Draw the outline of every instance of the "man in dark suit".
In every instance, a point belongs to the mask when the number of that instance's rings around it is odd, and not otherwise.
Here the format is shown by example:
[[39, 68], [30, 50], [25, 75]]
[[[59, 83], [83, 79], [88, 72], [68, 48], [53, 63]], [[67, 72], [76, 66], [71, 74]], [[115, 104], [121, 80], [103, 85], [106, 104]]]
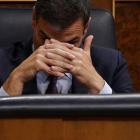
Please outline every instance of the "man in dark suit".
[[34, 30], [33, 40], [28, 43], [17, 43], [11, 46], [9, 46], [0, 50], [0, 55], [2, 59], [0, 63], [0, 67], [2, 67], [3, 71], [0, 75], [0, 84], [3, 85], [0, 91], [1, 96], [4, 95], [19, 95], [24, 94], [39, 93], [43, 94], [48, 93], [61, 93], [65, 94], [70, 93], [87, 93], [92, 94], [117, 93], [134, 92], [132, 86], [130, 78], [125, 61], [121, 55], [121, 53], [117, 51], [95, 46], [91, 46], [91, 44], [93, 37], [92, 35], [87, 37], [85, 41], [82, 49], [79, 47], [81, 43], [87, 32], [90, 21], [90, 0], [58, 0], [60, 1], [52, 0], [38, 0], [35, 7], [33, 9], [32, 24], [33, 32]]

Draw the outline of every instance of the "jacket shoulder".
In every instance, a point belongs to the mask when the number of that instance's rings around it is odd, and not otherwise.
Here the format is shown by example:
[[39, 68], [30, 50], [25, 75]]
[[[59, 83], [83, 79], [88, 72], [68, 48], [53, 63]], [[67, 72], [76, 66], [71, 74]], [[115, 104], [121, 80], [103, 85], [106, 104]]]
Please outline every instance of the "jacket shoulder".
[[11, 57], [15, 58], [20, 56], [22, 52], [27, 51], [29, 53], [30, 52], [31, 54], [31, 47], [28, 47], [31, 45], [31, 41], [29, 42], [17, 42], [11, 45], [9, 45], [5, 47], [1, 47], [0, 50], [0, 54], [4, 56], [5, 54], [8, 59], [9, 56], [11, 60]]
[[5, 47], [1, 47], [0, 50], [0, 69], [1, 67], [0, 74], [0, 87], [3, 84], [13, 70], [25, 60], [30, 54], [29, 48], [30, 49], [32, 48], [30, 47], [23, 42], [17, 42], [17, 43]]
[[119, 51], [112, 49], [99, 46], [93, 45], [91, 47], [91, 57], [95, 59], [99, 59], [98, 60], [99, 63], [100, 61], [105, 63], [109, 63], [110, 62], [111, 63], [115, 61], [118, 61], [118, 55], [122, 55], [123, 54]]

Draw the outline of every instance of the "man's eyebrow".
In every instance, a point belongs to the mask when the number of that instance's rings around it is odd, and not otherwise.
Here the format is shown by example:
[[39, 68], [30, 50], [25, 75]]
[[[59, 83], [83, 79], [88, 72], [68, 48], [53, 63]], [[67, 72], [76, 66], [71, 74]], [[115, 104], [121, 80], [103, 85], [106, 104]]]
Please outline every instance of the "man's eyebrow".
[[69, 41], [66, 42], [69, 43], [70, 43], [76, 40], [78, 41], [80, 38], [81, 37], [76, 37], [74, 38]]
[[45, 36], [45, 38], [50, 40], [52, 38], [49, 38], [42, 30], [38, 30]]
[[[68, 43], [72, 44], [75, 40], [79, 41], [80, 37], [75, 37], [69, 41], [65, 41]], [[44, 35], [45, 38], [50, 40], [52, 38], [49, 38], [42, 30], [38, 30]]]

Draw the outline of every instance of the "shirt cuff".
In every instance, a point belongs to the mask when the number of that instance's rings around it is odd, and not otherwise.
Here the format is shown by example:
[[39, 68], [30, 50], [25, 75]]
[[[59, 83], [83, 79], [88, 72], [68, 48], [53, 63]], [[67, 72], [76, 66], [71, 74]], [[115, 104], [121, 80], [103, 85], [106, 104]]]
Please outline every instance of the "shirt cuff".
[[2, 86], [0, 89], [0, 97], [5, 96], [9, 96], [9, 94], [7, 94], [3, 88]]
[[106, 82], [105, 80], [105, 84], [103, 88], [100, 92], [99, 94], [112, 94], [112, 90], [110, 86], [106, 83]]

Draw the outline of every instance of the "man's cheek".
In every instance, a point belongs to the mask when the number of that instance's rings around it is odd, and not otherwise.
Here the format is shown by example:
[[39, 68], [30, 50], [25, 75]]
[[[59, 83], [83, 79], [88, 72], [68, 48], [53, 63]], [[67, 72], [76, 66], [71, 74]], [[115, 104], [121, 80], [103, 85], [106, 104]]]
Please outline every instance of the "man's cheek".
[[43, 45], [44, 45], [45, 41], [44, 39], [40, 38], [38, 38], [37, 41], [39, 43], [37, 43], [39, 47]]

